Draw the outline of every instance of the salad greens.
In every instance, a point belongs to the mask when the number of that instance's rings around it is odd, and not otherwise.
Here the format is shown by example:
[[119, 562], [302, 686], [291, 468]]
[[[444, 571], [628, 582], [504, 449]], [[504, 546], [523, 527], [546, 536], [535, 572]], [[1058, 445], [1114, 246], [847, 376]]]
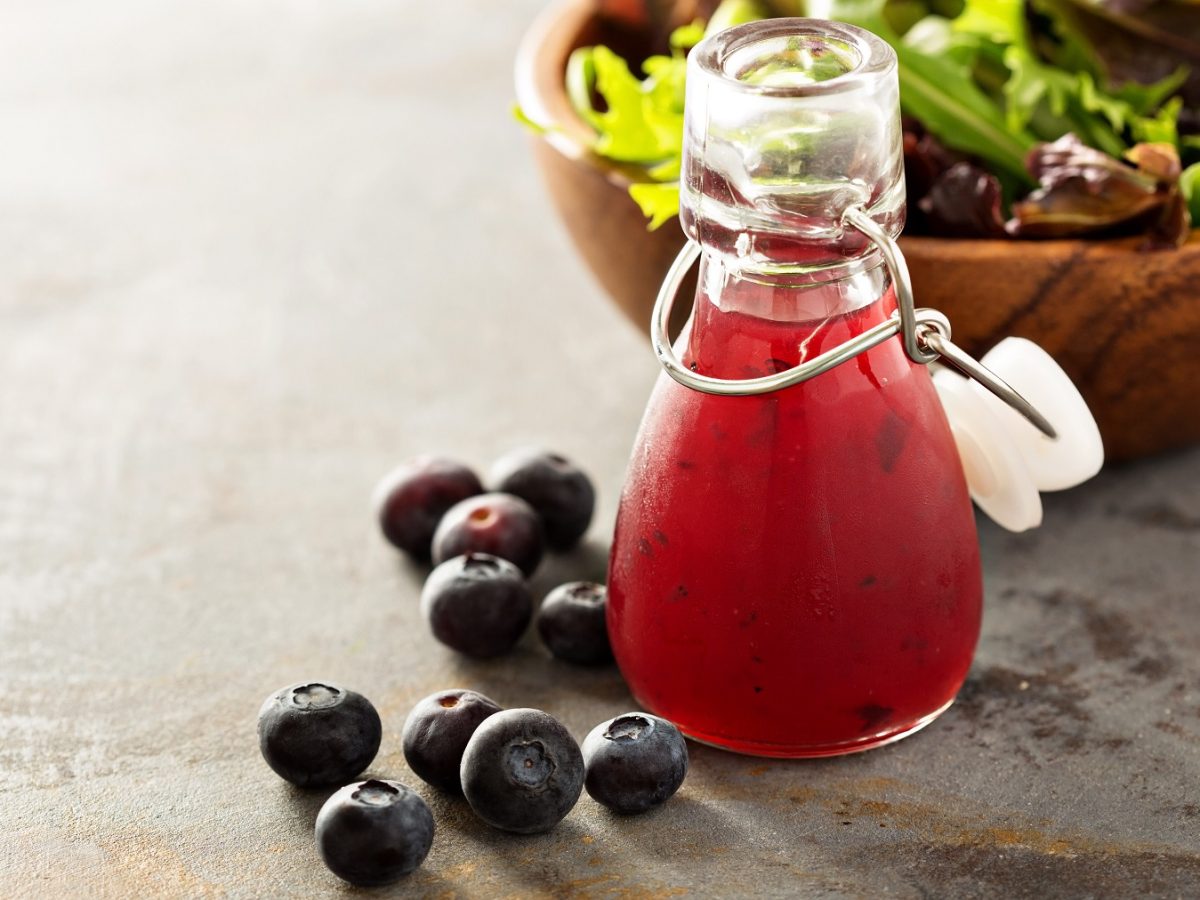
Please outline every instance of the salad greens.
[[[646, 181], [631, 185], [630, 194], [650, 221], [649, 226], [653, 230], [678, 215], [687, 51], [704, 37], [705, 29], [699, 22], [677, 28], [670, 36], [670, 55], [653, 55], [642, 63], [645, 79], [636, 78], [625, 59], [603, 46], [578, 48], [570, 55], [566, 69], [566, 90], [574, 109], [597, 133], [591, 149], [599, 155], [623, 163], [635, 163], [645, 167]], [[592, 103], [594, 93], [603, 98], [606, 109], [598, 112]], [[714, 18], [718, 28], [739, 22], [721, 24]]]
[[708, 32], [771, 15], [798, 14], [850, 22], [881, 35], [897, 52], [903, 113], [906, 117], [906, 164], [921, 177], [909, 178], [916, 225], [934, 233], [974, 235], [1061, 236], [1129, 230], [1146, 232], [1155, 246], [1181, 244], [1191, 219], [1200, 223], [1200, 5], [1150, 0], [726, 0], [715, 8], [706, 28], [696, 21], [673, 31], [668, 52], [647, 58], [636, 75], [626, 60], [602, 45], [574, 51], [566, 69], [567, 94], [577, 114], [595, 130], [594, 154], [635, 167], [640, 179], [629, 190], [655, 229], [677, 215], [687, 51]]

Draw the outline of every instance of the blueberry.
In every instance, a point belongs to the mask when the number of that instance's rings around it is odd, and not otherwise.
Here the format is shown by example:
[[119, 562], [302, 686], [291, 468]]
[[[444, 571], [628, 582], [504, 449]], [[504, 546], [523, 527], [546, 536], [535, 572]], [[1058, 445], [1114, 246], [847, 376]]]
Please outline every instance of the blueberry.
[[555, 657], [575, 664], [592, 665], [611, 661], [612, 655], [605, 621], [606, 591], [604, 586], [588, 582], [573, 582], [559, 586], [547, 595], [537, 615], [537, 629], [544, 643]]
[[478, 727], [468, 743], [462, 761], [460, 775], [464, 795], [475, 813], [492, 827], [523, 834], [543, 832], [555, 826], [573, 808], [582, 790], [584, 767], [580, 749], [569, 733], [556, 719], [541, 711], [533, 709], [512, 709], [492, 715]]
[[469, 497], [483, 493], [482, 484], [474, 472], [453, 460], [431, 457], [421, 457], [401, 465], [386, 476], [376, 489], [373, 503], [383, 534], [389, 542], [417, 559], [426, 560], [430, 558], [433, 535], [443, 515], [455, 504]]
[[533, 599], [520, 571], [507, 560], [481, 553], [471, 553], [442, 562], [428, 577], [421, 594], [421, 610], [437, 639], [452, 648], [471, 657], [484, 658], [500, 655], [511, 649], [525, 632], [533, 613]]
[[491, 479], [494, 490], [510, 493], [526, 500], [542, 518], [548, 545], [555, 550], [566, 550], [577, 544], [588, 528], [594, 511], [595, 493], [591, 482], [583, 472], [562, 456], [531, 448], [512, 451], [496, 462], [491, 472]]
[[594, 799], [613, 810], [622, 813], [639, 813], [658, 805], [673, 795], [682, 783], [688, 770], [688, 753], [684, 737], [673, 724], [663, 718], [639, 712], [623, 714], [595, 727], [585, 739], [582, 750], [586, 766], [586, 789]]
[[436, 565], [456, 556], [472, 552], [490, 554], [511, 561], [528, 576], [535, 570], [543, 555], [544, 541], [542, 522], [532, 507], [518, 497], [501, 493], [490, 493], [461, 501], [447, 512], [436, 530], [433, 540], [433, 559]]
[[460, 766], [465, 748], [471, 736], [484, 720], [503, 708], [482, 694], [469, 690], [456, 689], [438, 692], [423, 699], [411, 711], [404, 725], [402, 736], [403, 752], [411, 770], [426, 782], [442, 790], [453, 793], [461, 793]]
[[355, 885], [368, 886], [389, 884], [410, 873], [421, 865], [431, 848], [435, 827], [430, 809], [421, 797], [405, 785], [393, 781], [370, 780], [344, 786], [331, 796], [318, 813], [315, 828], [316, 843], [320, 856], [334, 874]]
[[267, 698], [260, 710], [258, 724], [260, 750], [268, 765], [285, 780], [302, 787], [317, 787], [343, 784], [361, 772], [372, 762], [379, 748], [382, 734], [380, 718], [373, 705], [362, 695], [328, 682], [306, 682], [283, 688]]

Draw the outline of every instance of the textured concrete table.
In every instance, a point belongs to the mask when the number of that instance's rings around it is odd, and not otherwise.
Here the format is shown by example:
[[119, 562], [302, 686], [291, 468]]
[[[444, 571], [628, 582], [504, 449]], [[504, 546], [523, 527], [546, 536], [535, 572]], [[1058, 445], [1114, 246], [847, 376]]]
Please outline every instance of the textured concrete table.
[[[337, 678], [374, 698], [385, 720], [385, 744], [372, 772], [408, 780], [397, 733], [414, 700], [442, 686], [474, 685], [507, 704], [543, 706], [578, 734], [631, 704], [616, 674], [574, 671], [546, 660], [532, 641], [504, 662], [473, 665], [433, 643], [415, 608], [420, 575], [381, 545], [366, 510], [373, 481], [397, 459], [434, 448], [481, 464], [518, 442], [543, 441], [582, 461], [596, 475], [603, 501], [589, 547], [541, 574], [540, 587], [568, 573], [599, 571], [628, 446], [656, 368], [643, 339], [617, 318], [585, 277], [555, 226], [509, 111], [509, 59], [538, 2], [460, 4], [227, 0], [190, 5], [125, 1], [6, 4], [0, 11], [0, 825], [0, 897], [312, 896], [346, 891], [315, 858], [310, 827], [323, 796], [289, 790], [257, 757], [254, 715], [269, 690], [304, 677]], [[1200, 879], [1200, 453], [1191, 452], [1106, 474], [1085, 490], [1051, 498], [1043, 530], [1016, 537], [983, 527], [989, 603], [977, 664], [957, 706], [923, 734], [880, 752], [821, 763], [769, 763], [696, 747], [686, 788], [665, 809], [637, 819], [615, 819], [586, 798], [552, 835], [521, 839], [489, 831], [460, 804], [431, 796], [440, 831], [430, 858], [395, 896], [760, 896], [1029, 897], [1196, 896]]]

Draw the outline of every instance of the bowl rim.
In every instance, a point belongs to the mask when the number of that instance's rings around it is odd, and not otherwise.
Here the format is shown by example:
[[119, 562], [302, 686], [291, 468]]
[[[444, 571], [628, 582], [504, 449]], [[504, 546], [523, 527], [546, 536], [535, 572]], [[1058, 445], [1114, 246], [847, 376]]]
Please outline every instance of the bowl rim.
[[[637, 167], [617, 163], [594, 154], [590, 149], [591, 130], [571, 109], [563, 80], [563, 66], [568, 55], [578, 44], [578, 37], [584, 26], [597, 15], [594, 0], [554, 0], [536, 16], [519, 43], [514, 64], [514, 83], [517, 103], [527, 118], [544, 130], [539, 137], [564, 157], [597, 170], [607, 181], [625, 190], [632, 184], [650, 180], [638, 177]], [[901, 241], [913, 251], [933, 250], [942, 253], [953, 246], [957, 255], [982, 259], [1016, 251], [1032, 257], [1062, 257], [1065, 251], [1100, 256], [1116, 253], [1200, 253], [1200, 225], [1191, 229], [1184, 245], [1171, 251], [1142, 251], [1143, 238], [1137, 235], [1103, 239], [1073, 238], [1027, 240], [901, 235]]]
[[591, 135], [587, 126], [571, 109], [566, 94], [561, 67], [576, 45], [583, 26], [596, 15], [596, 10], [590, 0], [554, 0], [537, 15], [520, 40], [514, 62], [514, 83], [517, 103], [525, 117], [545, 131], [539, 136], [569, 158], [578, 159], [591, 157], [597, 161], [608, 162], [590, 152], [588, 145]]

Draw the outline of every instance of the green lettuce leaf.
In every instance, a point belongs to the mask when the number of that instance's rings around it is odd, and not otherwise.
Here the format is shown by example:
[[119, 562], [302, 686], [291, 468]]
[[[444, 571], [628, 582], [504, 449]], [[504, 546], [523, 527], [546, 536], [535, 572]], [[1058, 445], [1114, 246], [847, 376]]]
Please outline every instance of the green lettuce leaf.
[[1001, 108], [974, 81], [969, 62], [962, 53], [950, 55], [927, 52], [920, 44], [929, 38], [916, 31], [911, 44], [895, 30], [889, 17], [887, 0], [823, 0], [812, 4], [814, 15], [849, 22], [874, 32], [889, 42], [897, 53], [903, 112], [920, 120], [927, 130], [949, 147], [984, 159], [998, 169], [1027, 184], [1031, 183], [1024, 165], [1024, 157], [1036, 142], [1035, 137], [1022, 129], [1012, 129]]
[[1182, 98], [1176, 97], [1168, 101], [1154, 116], [1139, 116], [1130, 121], [1130, 127], [1135, 141], [1145, 143], [1167, 143], [1178, 147], [1180, 143], [1178, 132], [1178, 119], [1183, 103]]
[[[682, 60], [669, 57], [650, 57], [643, 66], [649, 76], [643, 81], [634, 76], [625, 60], [605, 46], [576, 49], [568, 65], [569, 96], [576, 110], [598, 133], [592, 149], [598, 154], [620, 162], [655, 164], [679, 153], [682, 139], [684, 73], [681, 69]], [[600, 112], [592, 104], [592, 90], [604, 98], [606, 109]]]
[[648, 229], [654, 231], [678, 215], [680, 200], [680, 184], [676, 181], [665, 183], [637, 183], [630, 186], [629, 191], [631, 197], [639, 206], [649, 221]]
[[1179, 180], [1180, 189], [1186, 201], [1190, 216], [1190, 220], [1192, 224], [1200, 223], [1200, 163], [1195, 163], [1183, 171]]

